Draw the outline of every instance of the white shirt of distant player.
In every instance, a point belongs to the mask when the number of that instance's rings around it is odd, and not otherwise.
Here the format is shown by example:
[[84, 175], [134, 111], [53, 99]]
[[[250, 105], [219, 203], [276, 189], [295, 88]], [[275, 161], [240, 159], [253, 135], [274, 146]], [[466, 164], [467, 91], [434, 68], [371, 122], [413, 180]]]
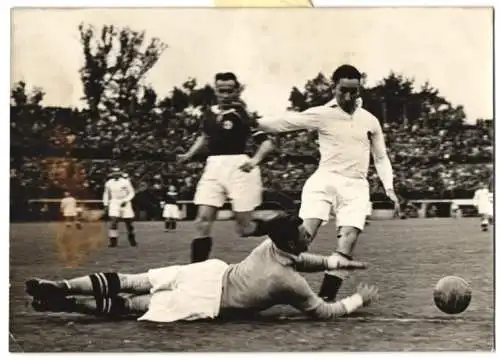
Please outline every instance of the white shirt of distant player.
[[66, 197], [61, 200], [61, 210], [63, 214], [63, 216], [68, 217], [72, 217], [77, 216], [78, 211], [77, 202], [75, 198], [70, 196]]
[[488, 190], [488, 188], [481, 188], [476, 190], [473, 198], [474, 207], [475, 205], [478, 210], [479, 214], [493, 216], [493, 208], [494, 198], [493, 193]]
[[113, 203], [130, 202], [133, 198], [135, 194], [133, 187], [129, 179], [121, 177], [117, 179], [113, 178], [108, 180], [105, 185], [105, 189], [103, 197], [103, 202], [104, 206], [108, 206]]
[[291, 112], [277, 116], [264, 117], [258, 121], [264, 131], [275, 132], [283, 132], [306, 129], [318, 131], [319, 147], [321, 157], [318, 170], [335, 173], [350, 178], [366, 178], [368, 172], [371, 149], [375, 158], [386, 156], [386, 149], [382, 130], [378, 119], [368, 111], [362, 108], [362, 100], [358, 97], [357, 107], [352, 115], [345, 112], [338, 106], [335, 99], [322, 106], [313, 107], [299, 113]]

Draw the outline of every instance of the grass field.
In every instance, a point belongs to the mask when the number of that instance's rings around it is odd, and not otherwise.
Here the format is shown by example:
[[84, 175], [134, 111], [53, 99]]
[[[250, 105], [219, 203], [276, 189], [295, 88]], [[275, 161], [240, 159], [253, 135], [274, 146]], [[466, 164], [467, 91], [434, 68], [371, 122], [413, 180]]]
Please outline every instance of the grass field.
[[[494, 270], [493, 232], [485, 233], [479, 231], [479, 223], [477, 219], [422, 219], [373, 222], [361, 237], [355, 253], [356, 258], [370, 263], [370, 270], [355, 273], [342, 287], [341, 296], [351, 293], [359, 281], [379, 285], [381, 297], [380, 302], [365, 309], [359, 315], [328, 322], [278, 319], [277, 314], [297, 314], [293, 309], [276, 307], [266, 312], [261, 320], [226, 322], [221, 321], [166, 324], [144, 324], [130, 319], [116, 322], [84, 316], [34, 313], [28, 305], [29, 300], [24, 291], [24, 282], [28, 277], [68, 278], [98, 271], [142, 272], [150, 268], [188, 262], [190, 240], [195, 232], [191, 222], [180, 223], [176, 233], [163, 233], [163, 223], [136, 223], [138, 248], [129, 247], [123, 232], [118, 249], [107, 249], [104, 224], [87, 224], [78, 236], [69, 239], [61, 235], [61, 224], [15, 224], [11, 226], [10, 249], [10, 352], [175, 351], [356, 351], [449, 350], [492, 351], [494, 344]], [[460, 315], [445, 315], [434, 306], [432, 298], [433, 285], [442, 277], [451, 274], [464, 277], [473, 287], [473, 297], [469, 308]], [[218, 222], [214, 229], [215, 244], [212, 256], [231, 262], [240, 261], [261, 239], [239, 239], [234, 235], [233, 222]], [[335, 227], [330, 225], [322, 228], [310, 251], [327, 254], [335, 247]], [[308, 274], [307, 278], [315, 291], [319, 288], [322, 274]]]

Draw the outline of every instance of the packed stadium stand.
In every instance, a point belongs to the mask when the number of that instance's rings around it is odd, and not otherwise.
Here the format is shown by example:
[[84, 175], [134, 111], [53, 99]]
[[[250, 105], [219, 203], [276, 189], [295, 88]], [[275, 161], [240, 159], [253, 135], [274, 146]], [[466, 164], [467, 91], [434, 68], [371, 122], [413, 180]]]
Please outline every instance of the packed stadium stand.
[[[175, 155], [186, 151], [196, 137], [202, 109], [189, 107], [178, 113], [153, 112], [144, 117], [120, 122], [115, 115], [94, 122], [84, 111], [61, 108], [40, 107], [34, 110], [11, 107], [11, 210], [15, 215], [17, 206], [23, 207], [29, 199], [46, 198], [60, 198], [64, 190], [69, 190], [81, 199], [100, 199], [108, 169], [114, 165], [122, 166], [131, 177], [139, 194], [138, 199], [149, 199], [157, 192], [161, 192], [166, 184], [174, 183], [178, 185], [182, 199], [191, 200], [203, 165], [203, 157], [192, 163], [180, 166], [175, 163]], [[412, 126], [386, 122], [383, 126], [395, 174], [395, 185], [397, 193], [407, 199], [417, 198], [444, 199], [471, 197], [479, 182], [489, 178], [492, 174], [493, 152], [493, 131], [490, 123], [447, 128]], [[300, 131], [280, 135], [276, 140], [279, 148], [261, 166], [264, 186], [268, 191], [281, 192], [297, 199], [306, 179], [315, 170], [319, 155], [316, 135], [312, 132]], [[372, 165], [369, 178], [372, 199], [383, 198], [383, 190]], [[250, 145], [249, 152], [253, 151], [255, 147]]]

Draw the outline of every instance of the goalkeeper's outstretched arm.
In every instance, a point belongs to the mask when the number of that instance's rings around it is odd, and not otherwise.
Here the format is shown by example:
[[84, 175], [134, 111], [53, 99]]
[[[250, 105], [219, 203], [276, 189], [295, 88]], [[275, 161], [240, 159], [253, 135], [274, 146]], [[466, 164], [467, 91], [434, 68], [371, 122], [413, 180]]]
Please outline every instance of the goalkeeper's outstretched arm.
[[305, 279], [301, 275], [292, 288], [288, 297], [290, 300], [290, 304], [310, 317], [314, 319], [323, 320], [334, 319], [352, 313], [378, 299], [378, 290], [375, 286], [359, 285], [356, 293], [352, 295], [334, 303], [327, 303], [316, 294], [312, 290]]

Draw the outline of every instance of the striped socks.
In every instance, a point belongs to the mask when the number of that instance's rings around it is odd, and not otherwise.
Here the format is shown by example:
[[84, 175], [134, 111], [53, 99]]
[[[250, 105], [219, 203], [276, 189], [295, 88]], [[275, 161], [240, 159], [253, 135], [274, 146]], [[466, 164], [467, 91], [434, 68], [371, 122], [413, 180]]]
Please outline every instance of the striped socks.
[[105, 273], [97, 273], [65, 281], [67, 287], [70, 294], [94, 295], [96, 297], [110, 297], [114, 296], [120, 292], [120, 280], [118, 274], [114, 272], [107, 272]]

